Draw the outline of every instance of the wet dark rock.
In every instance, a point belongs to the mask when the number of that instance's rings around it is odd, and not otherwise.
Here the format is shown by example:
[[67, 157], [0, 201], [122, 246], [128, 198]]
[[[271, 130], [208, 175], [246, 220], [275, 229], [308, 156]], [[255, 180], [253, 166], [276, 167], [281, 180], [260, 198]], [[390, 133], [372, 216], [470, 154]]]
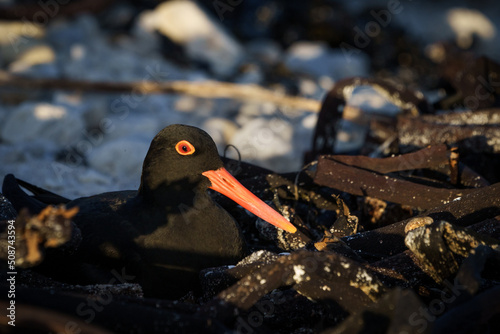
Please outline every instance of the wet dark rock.
[[208, 300], [225, 289], [237, 282], [236, 281], [253, 270], [263, 265], [274, 262], [279, 257], [276, 254], [268, 251], [261, 250], [254, 252], [242, 260], [235, 266], [227, 266], [203, 269], [200, 273], [200, 281], [202, 288], [204, 298]]
[[[169, 332], [180, 333], [192, 332], [217, 333], [231, 332], [217, 320], [192, 314], [180, 307], [175, 312], [159, 304], [135, 303], [134, 299], [122, 298], [105, 294], [95, 297], [72, 295], [55, 291], [45, 291], [29, 288], [17, 288], [16, 293], [16, 328], [21, 328], [28, 332], [54, 332], [69, 325], [74, 329], [78, 329], [90, 333], [128, 333], [139, 330], [149, 333], [163, 333], [167, 328]], [[2, 288], [1, 293], [7, 296], [7, 288]]]
[[[382, 297], [379, 301], [361, 310], [347, 319], [337, 327], [323, 331], [322, 334], [359, 333], [414, 333], [416, 328], [413, 319], [417, 313], [414, 311], [424, 307], [424, 305], [413, 291], [396, 288]], [[418, 333], [430, 333], [430, 325]]]
[[263, 297], [252, 307], [247, 311], [242, 312], [237, 319], [236, 329], [245, 332], [244, 330], [253, 330], [258, 333], [269, 331], [269, 333], [312, 333], [321, 328], [335, 325], [345, 316], [345, 312], [337, 304], [326, 301], [318, 303], [308, 298], [293, 290], [289, 289], [283, 290], [278, 289], [272, 291]]
[[472, 298], [466, 303], [460, 305], [447, 312], [437, 319], [434, 328], [434, 333], [482, 333], [495, 332], [500, 329], [500, 324], [499, 320], [500, 310], [498, 301], [500, 297], [500, 287], [496, 286], [483, 292]]

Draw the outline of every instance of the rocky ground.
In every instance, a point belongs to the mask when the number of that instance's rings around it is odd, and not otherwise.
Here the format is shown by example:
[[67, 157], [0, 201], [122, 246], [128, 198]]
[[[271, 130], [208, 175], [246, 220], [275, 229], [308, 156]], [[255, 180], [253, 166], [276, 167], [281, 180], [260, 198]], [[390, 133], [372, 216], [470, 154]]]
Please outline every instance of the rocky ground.
[[[234, 266], [208, 269], [200, 274], [203, 291], [175, 301], [143, 298], [141, 287], [121, 276], [106, 286], [73, 286], [36, 272], [37, 264], [63, 243], [62, 253], [76, 246], [78, 229], [69, 223], [71, 215], [59, 210], [44, 216], [19, 216], [16, 222], [20, 243], [17, 302], [27, 309], [18, 308], [19, 333], [42, 328], [48, 332], [172, 332], [390, 333], [490, 333], [498, 331], [500, 206], [499, 174], [500, 8], [494, 1], [471, 2], [361, 1], [344, 2], [252, 1], [151, 2], [147, 1], [4, 2], [0, 2], [0, 177], [12, 172], [19, 178], [69, 198], [138, 187], [143, 159], [154, 135], [168, 124], [181, 123], [199, 126], [212, 136], [225, 160], [242, 183], [288, 216], [301, 232], [293, 237], [267, 228], [222, 197], [215, 199], [237, 219], [254, 254]], [[8, 220], [17, 216], [3, 197], [0, 208], [3, 236], [1, 257], [6, 259]], [[8, 284], [2, 291], [2, 307], [7, 305]], [[237, 84], [224, 89], [214, 81]], [[180, 88], [172, 83], [189, 82]], [[255, 92], [254, 85], [266, 90]]]

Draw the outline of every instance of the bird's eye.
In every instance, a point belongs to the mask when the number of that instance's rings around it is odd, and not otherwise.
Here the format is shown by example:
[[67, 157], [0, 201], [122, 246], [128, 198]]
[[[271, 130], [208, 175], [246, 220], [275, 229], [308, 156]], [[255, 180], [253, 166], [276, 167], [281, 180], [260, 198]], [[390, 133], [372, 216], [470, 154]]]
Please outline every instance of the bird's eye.
[[178, 142], [175, 147], [176, 151], [181, 155], [190, 155], [194, 153], [195, 151], [195, 147], [189, 142], [185, 140], [182, 140]]

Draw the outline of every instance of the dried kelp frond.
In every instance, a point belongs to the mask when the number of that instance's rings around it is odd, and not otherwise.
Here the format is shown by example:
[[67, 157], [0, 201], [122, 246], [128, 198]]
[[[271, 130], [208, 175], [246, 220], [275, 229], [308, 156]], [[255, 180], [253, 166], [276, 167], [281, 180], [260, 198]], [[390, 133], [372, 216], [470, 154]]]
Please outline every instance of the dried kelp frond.
[[[442, 73], [442, 77], [454, 90], [434, 105], [438, 109], [450, 109], [461, 106], [472, 110], [476, 110], [500, 105], [500, 87], [499, 83], [500, 73], [500, 64], [485, 56], [475, 57], [473, 53], [463, 52], [455, 49], [453, 50], [448, 50], [444, 63], [440, 66]], [[449, 45], [447, 49], [452, 49]]]
[[416, 255], [423, 270], [431, 276], [436, 282], [441, 283], [445, 280], [450, 278], [457, 273], [459, 266], [457, 255], [461, 257], [467, 257], [475, 252], [476, 248], [480, 245], [484, 245], [496, 250], [500, 249], [499, 241], [476, 233], [461, 227], [456, 226], [444, 221], [433, 222], [432, 218], [428, 217], [411, 219], [406, 226], [406, 232], [405, 243], [410, 250]]
[[[71, 241], [64, 251], [71, 252], [78, 246], [81, 237], [79, 231], [72, 222], [72, 218], [77, 214], [78, 208], [67, 209], [63, 206], [48, 206], [36, 216], [32, 216], [27, 209], [21, 210], [14, 223], [16, 234], [15, 246], [16, 254], [16, 266], [24, 268], [35, 266], [43, 261], [44, 255], [45, 248], [57, 248]], [[7, 235], [5, 231], [2, 236], [1, 258], [7, 259]]]
[[[318, 161], [317, 171], [314, 179], [316, 183], [356, 195], [373, 197], [387, 201], [400, 204], [419, 209], [429, 209], [458, 199], [474, 190], [468, 189], [450, 189], [453, 185], [452, 180], [455, 184], [463, 178], [467, 183], [481, 186], [488, 185], [487, 181], [482, 181], [481, 177], [466, 168], [458, 168], [458, 158], [456, 152], [449, 149], [444, 145], [438, 145], [425, 148], [418, 151], [388, 158], [372, 158], [361, 156], [321, 156]], [[450, 178], [449, 184], [430, 179], [419, 179], [418, 183], [387, 173], [425, 169], [441, 170], [447, 167]], [[435, 183], [441, 187], [432, 186]]]
[[336, 155], [335, 154], [334, 159], [339, 162], [347, 165], [373, 171], [383, 174], [394, 172], [427, 168], [434, 168], [440, 165], [447, 164], [449, 159], [450, 152], [447, 146], [443, 144], [440, 145], [433, 145], [410, 153], [384, 158], [372, 158], [365, 156], [358, 155], [354, 156]]
[[352, 194], [359, 196], [369, 196], [419, 209], [429, 209], [449, 202], [460, 198], [475, 190], [467, 189], [450, 189], [433, 187], [413, 182], [407, 181], [403, 179], [389, 176], [342, 164], [336, 161], [334, 156], [322, 156], [318, 162], [318, 169], [314, 180], [317, 184], [337, 189]]
[[404, 146], [415, 147], [423, 147], [428, 145], [447, 144], [458, 144], [460, 148], [473, 152], [488, 153], [500, 153], [500, 109], [489, 109], [487, 110], [460, 112], [451, 112], [446, 114], [413, 116], [405, 115], [398, 117], [398, 128], [400, 144]]
[[[455, 201], [428, 210], [425, 214], [419, 217], [427, 216], [431, 217], [434, 221], [445, 220], [455, 225], [462, 226], [468, 226], [484, 220], [493, 218], [500, 215], [500, 183], [477, 189]], [[363, 250], [363, 254], [366, 254], [378, 259], [400, 253], [407, 249], [404, 243], [405, 233], [405, 227], [410, 220], [403, 220], [403, 221], [369, 231], [342, 238], [347, 245], [354, 250]]]
[[376, 90], [400, 108], [404, 112], [413, 115], [417, 115], [421, 113], [428, 113], [433, 110], [422, 93], [413, 91], [401, 85], [395, 84], [375, 78], [368, 78], [355, 77], [344, 79], [336, 82], [333, 88], [329, 91], [322, 104], [315, 131], [311, 151], [307, 152], [305, 158], [306, 162], [315, 160], [318, 155], [333, 154], [336, 139], [338, 122], [343, 116], [342, 108], [346, 105], [348, 99], [354, 89], [359, 86], [370, 86]]
[[[379, 298], [386, 290], [376, 275], [356, 262], [335, 253], [325, 252], [314, 252], [302, 250], [280, 257], [274, 262], [258, 267], [248, 275], [239, 280], [236, 284], [220, 293], [217, 298], [228, 304], [233, 305], [241, 309], [248, 309], [262, 297], [274, 289], [286, 286], [291, 286], [303, 295], [315, 299], [333, 299], [345, 309], [354, 310], [360, 305], [366, 305]], [[344, 298], [347, 294], [351, 298]], [[229, 273], [235, 269], [229, 269]], [[318, 281], [324, 284], [318, 285]]]

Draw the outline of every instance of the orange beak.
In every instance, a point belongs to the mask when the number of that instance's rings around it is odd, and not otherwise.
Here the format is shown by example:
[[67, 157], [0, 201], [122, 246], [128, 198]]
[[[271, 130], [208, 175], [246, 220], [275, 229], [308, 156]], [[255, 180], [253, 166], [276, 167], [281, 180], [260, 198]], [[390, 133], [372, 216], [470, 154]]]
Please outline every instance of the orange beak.
[[288, 232], [293, 233], [297, 232], [297, 228], [293, 225], [279, 213], [270, 207], [252, 193], [247, 189], [229, 173], [224, 167], [215, 170], [211, 170], [201, 173], [205, 176], [212, 182], [210, 188], [226, 196], [254, 214], [271, 224]]

